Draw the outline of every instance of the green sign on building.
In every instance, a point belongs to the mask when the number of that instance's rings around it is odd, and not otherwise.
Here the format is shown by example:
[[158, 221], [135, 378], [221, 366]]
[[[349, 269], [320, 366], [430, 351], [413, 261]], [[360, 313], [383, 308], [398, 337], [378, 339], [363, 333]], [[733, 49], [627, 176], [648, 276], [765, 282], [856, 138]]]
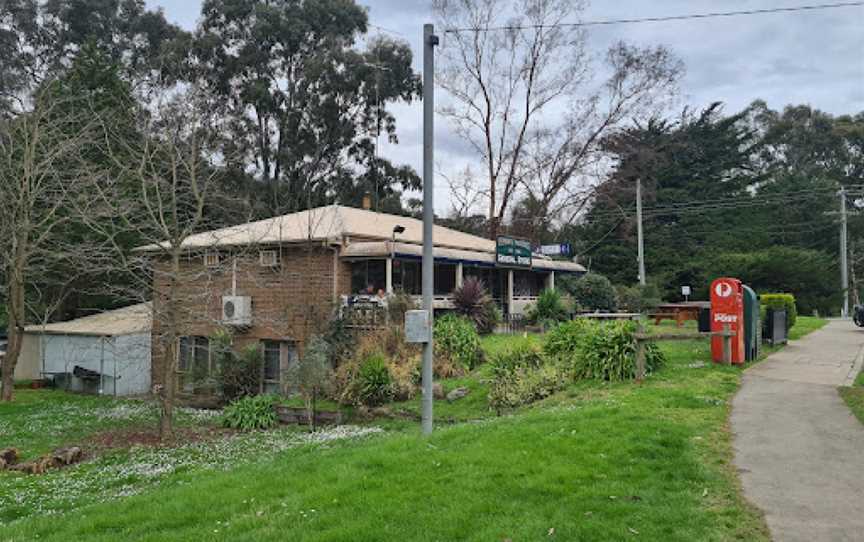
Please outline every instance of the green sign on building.
[[532, 249], [531, 242], [527, 240], [514, 238], [500, 235], [497, 239], [496, 254], [496, 262], [498, 265], [512, 267], [531, 267], [532, 263]]

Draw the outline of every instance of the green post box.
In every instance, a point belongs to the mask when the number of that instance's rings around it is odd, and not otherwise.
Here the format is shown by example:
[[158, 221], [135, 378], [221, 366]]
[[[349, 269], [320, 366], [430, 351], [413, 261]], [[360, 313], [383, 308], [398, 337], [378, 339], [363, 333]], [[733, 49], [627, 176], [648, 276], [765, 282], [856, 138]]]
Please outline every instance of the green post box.
[[744, 315], [744, 327], [745, 361], [753, 361], [758, 357], [760, 340], [760, 310], [758, 297], [754, 291], [749, 286], [743, 285]]

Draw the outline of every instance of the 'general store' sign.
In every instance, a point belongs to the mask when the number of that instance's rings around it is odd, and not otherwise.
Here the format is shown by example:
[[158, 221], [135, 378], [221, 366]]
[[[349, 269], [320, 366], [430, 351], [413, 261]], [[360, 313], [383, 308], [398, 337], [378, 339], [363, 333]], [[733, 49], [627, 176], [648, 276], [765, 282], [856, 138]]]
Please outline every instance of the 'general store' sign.
[[532, 263], [532, 246], [531, 241], [504, 236], [497, 237], [496, 256], [497, 265], [515, 267], [531, 267]]

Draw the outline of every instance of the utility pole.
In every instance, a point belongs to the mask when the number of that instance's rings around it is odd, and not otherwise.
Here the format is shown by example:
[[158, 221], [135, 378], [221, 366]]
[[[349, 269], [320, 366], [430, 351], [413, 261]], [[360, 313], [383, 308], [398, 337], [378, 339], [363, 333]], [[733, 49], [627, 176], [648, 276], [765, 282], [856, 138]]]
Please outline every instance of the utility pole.
[[849, 311], [849, 293], [847, 252], [847, 223], [846, 200], [846, 191], [842, 186], [839, 193], [840, 197], [841, 228], [840, 230], [840, 260], [841, 282], [841, 287], [843, 294], [843, 304], [840, 315], [844, 318], [848, 317]]
[[646, 277], [644, 253], [643, 219], [642, 216], [642, 193], [641, 176], [637, 181], [636, 187], [637, 221], [638, 252], [639, 280], [639, 285], [646, 286]]
[[434, 49], [438, 42], [438, 38], [434, 33], [434, 24], [425, 24], [423, 28], [423, 44], [424, 49], [423, 66], [424, 71], [423, 78], [423, 242], [422, 265], [422, 287], [423, 309], [428, 311], [429, 332], [428, 339], [423, 348], [422, 379], [422, 407], [421, 426], [423, 435], [431, 435], [433, 428], [433, 355], [434, 350], [433, 339], [434, 311], [433, 301], [434, 287], [434, 255], [433, 250], [434, 200], [433, 196], [434, 180]]

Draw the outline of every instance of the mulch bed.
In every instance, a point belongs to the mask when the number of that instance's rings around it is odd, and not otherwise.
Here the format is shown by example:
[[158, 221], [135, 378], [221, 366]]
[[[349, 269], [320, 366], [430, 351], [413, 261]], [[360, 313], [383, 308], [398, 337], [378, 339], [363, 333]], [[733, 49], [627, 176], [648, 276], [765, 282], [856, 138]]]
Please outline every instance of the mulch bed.
[[104, 431], [91, 436], [82, 445], [88, 458], [97, 456], [111, 450], [126, 449], [138, 446], [160, 448], [171, 448], [195, 442], [212, 440], [235, 434], [237, 430], [213, 426], [215, 427], [175, 428], [175, 436], [173, 440], [161, 441], [159, 437], [159, 432], [157, 428], [120, 429]]

